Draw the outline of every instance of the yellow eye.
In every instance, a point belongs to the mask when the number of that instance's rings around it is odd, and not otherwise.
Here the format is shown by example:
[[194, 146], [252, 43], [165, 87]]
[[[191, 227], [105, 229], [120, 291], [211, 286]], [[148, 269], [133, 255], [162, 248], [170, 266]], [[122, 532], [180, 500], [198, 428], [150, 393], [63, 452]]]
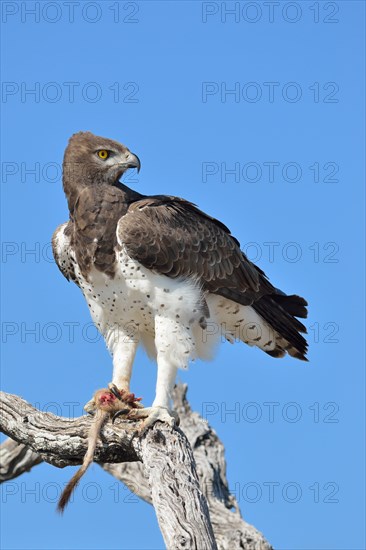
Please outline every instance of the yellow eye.
[[109, 156], [109, 152], [106, 150], [99, 150], [97, 153], [99, 157], [100, 158], [104, 160], [106, 160]]

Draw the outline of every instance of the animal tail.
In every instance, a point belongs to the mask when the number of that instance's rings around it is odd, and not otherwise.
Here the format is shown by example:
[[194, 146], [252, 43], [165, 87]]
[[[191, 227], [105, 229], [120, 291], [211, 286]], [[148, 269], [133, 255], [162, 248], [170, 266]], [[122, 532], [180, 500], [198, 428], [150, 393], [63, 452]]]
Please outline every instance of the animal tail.
[[57, 511], [62, 514], [69, 501], [74, 490], [92, 462], [93, 462], [94, 454], [99, 433], [102, 426], [108, 415], [108, 413], [98, 409], [96, 412], [96, 416], [88, 436], [88, 448], [83, 460], [83, 462], [81, 466], [68, 483], [63, 492], [59, 500], [57, 507]]

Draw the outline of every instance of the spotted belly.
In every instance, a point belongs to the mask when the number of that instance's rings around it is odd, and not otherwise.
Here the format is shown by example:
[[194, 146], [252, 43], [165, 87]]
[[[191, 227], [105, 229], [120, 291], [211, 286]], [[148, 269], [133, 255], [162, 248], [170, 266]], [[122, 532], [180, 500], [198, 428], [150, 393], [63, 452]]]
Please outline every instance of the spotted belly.
[[[112, 350], [116, 337], [136, 338], [140, 340], [150, 355], [154, 356], [156, 352], [154, 342], [157, 319], [170, 321], [171, 331], [179, 333], [181, 326], [192, 335], [187, 337], [194, 341], [202, 330], [204, 315], [204, 298], [199, 286], [190, 280], [175, 280], [153, 272], [147, 269], [123, 252], [117, 252], [116, 257], [116, 267], [114, 279], [93, 268], [89, 273], [87, 281], [75, 265], [75, 270], [78, 282], [87, 302], [93, 321], [105, 338], [108, 346]], [[194, 354], [190, 354], [190, 358], [194, 358]]]

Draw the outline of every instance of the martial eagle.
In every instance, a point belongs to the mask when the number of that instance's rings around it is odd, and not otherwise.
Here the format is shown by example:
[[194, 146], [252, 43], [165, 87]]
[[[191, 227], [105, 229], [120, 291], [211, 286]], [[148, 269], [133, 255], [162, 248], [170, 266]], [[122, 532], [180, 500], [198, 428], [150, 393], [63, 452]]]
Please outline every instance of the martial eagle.
[[307, 301], [296, 295], [287, 295], [271, 284], [263, 271], [251, 262], [241, 250], [238, 241], [224, 224], [201, 211], [193, 204], [179, 197], [162, 195], [147, 196], [130, 189], [118, 180], [128, 168], [140, 168], [140, 160], [121, 143], [86, 132], [79, 132], [71, 137], [65, 152], [63, 167], [63, 184], [71, 219], [56, 229], [52, 240], [54, 257], [63, 275], [80, 287], [88, 304], [92, 319], [102, 334], [113, 357], [113, 386], [128, 396], [134, 358], [139, 342], [157, 362], [156, 397], [151, 407], [135, 409], [133, 418], [145, 418], [145, 428], [158, 420], [174, 423], [174, 416], [170, 408], [170, 396], [179, 367], [185, 369], [194, 358], [210, 358], [217, 342], [223, 337], [232, 342], [240, 340], [251, 346], [255, 346], [274, 357], [287, 355], [306, 361], [307, 342], [301, 334], [307, 331], [298, 319], [307, 317]]

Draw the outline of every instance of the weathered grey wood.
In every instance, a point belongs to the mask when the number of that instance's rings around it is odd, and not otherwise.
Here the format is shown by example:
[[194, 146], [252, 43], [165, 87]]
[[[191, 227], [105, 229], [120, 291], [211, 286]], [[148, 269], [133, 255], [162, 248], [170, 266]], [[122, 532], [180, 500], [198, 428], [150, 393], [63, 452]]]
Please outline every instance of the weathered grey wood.
[[11, 439], [7, 439], [0, 447], [0, 482], [8, 481], [17, 477], [26, 472], [30, 471], [32, 467], [43, 462], [43, 461], [39, 454], [34, 452], [27, 446], [23, 444], [19, 444], [15, 441]]
[[[201, 416], [192, 411], [186, 398], [187, 386], [180, 383], [173, 392], [174, 407], [180, 417], [180, 426], [186, 435], [191, 445], [196, 464], [200, 485], [208, 501], [211, 521], [217, 545], [220, 550], [271, 550], [272, 548], [261, 533], [243, 519], [240, 513], [239, 506], [234, 496], [230, 493], [226, 476], [226, 464], [223, 445], [215, 432]], [[148, 484], [141, 463], [124, 463], [122, 464], [104, 464], [103, 468], [125, 484], [134, 493], [147, 502], [152, 502]]]
[[[186, 397], [187, 387], [179, 384], [174, 391], [174, 405], [180, 416], [181, 426], [191, 445], [197, 468], [200, 486], [208, 501], [211, 521], [218, 549], [271, 550], [271, 547], [260, 532], [244, 521], [240, 514], [239, 507], [234, 496], [230, 494], [226, 477], [226, 467], [223, 445], [215, 433], [197, 413], [192, 412]], [[179, 442], [170, 446], [170, 450], [173, 454], [173, 459], [160, 465], [163, 473], [160, 478], [151, 466], [147, 471], [141, 462], [131, 462], [105, 463], [101, 466], [117, 479], [125, 483], [135, 494], [149, 503], [153, 503], [149, 482], [158, 489], [153, 506], [159, 506], [159, 513], [165, 516], [165, 495], [159, 488], [171, 484], [173, 475], [173, 487], [177, 486], [175, 479], [175, 463], [174, 456], [179, 457], [181, 450]], [[0, 480], [6, 480], [16, 476], [16, 468], [13, 477], [11, 464], [15, 466], [17, 459], [17, 453], [22, 454], [24, 447], [9, 440], [0, 447], [1, 456], [3, 463], [0, 472]], [[151, 464], [161, 459], [159, 436], [158, 441], [145, 438], [141, 444], [149, 447]], [[190, 502], [192, 497], [190, 491], [187, 495], [189, 479], [179, 476], [180, 481], [183, 485], [179, 487], [186, 502]], [[31, 450], [27, 462], [23, 459], [24, 472], [40, 461], [38, 455]], [[168, 548], [200, 548], [193, 539], [186, 535], [187, 546], [168, 546]], [[175, 543], [184, 543], [184, 538], [178, 538]], [[8, 447], [5, 453], [1, 452], [4, 446]], [[169, 533], [172, 526], [168, 525]], [[160, 428], [157, 433], [163, 433]], [[167, 427], [169, 440], [169, 428]], [[129, 434], [126, 440], [130, 440]]]
[[[71, 419], [56, 416], [51, 413], [44, 413], [39, 411], [18, 396], [0, 392], [1, 413], [0, 424], [0, 430], [19, 443], [29, 446], [32, 450], [38, 453], [43, 460], [57, 467], [81, 464], [87, 447], [87, 435], [93, 418], [87, 416]], [[113, 462], [142, 460], [136, 452], [137, 445], [131, 444], [132, 437], [131, 426], [126, 422], [119, 422], [114, 425], [110, 423], [105, 424], [101, 433], [101, 439], [98, 443], [95, 455], [95, 462]]]
[[[169, 541], [168, 549], [192, 549], [213, 550], [217, 549], [208, 509], [207, 501], [200, 488], [192, 451], [183, 432], [175, 430], [173, 438], [169, 428], [165, 426], [162, 430], [149, 432], [148, 437], [144, 438], [141, 443], [144, 469], [148, 479], [153, 505], [157, 515], [161, 520], [159, 524], [165, 541]], [[166, 452], [161, 452], [161, 447], [165, 448]]]
[[178, 385], [175, 390], [173, 397], [174, 407], [181, 419], [181, 428], [187, 436], [194, 451], [194, 455], [201, 488], [207, 498], [210, 512], [210, 516], [219, 548], [223, 550], [243, 549], [248, 550], [271, 550], [271, 547], [260, 532], [243, 520], [236, 498], [230, 493], [226, 476], [225, 448], [216, 433], [198, 413], [192, 411], [186, 397], [187, 385]]
[[[113, 425], [109, 423], [104, 425], [95, 455], [95, 462], [116, 462], [142, 460], [149, 483], [154, 507], [166, 546], [170, 549], [197, 549], [208, 550], [217, 548], [211, 524], [206, 500], [199, 486], [195, 465], [189, 442], [181, 430], [158, 422], [141, 440], [132, 436], [134, 427], [130, 423], [121, 421]], [[85, 417], [72, 420], [58, 417], [49, 413], [41, 413], [17, 396], [0, 392], [1, 414], [0, 430], [19, 443], [26, 444], [44, 460], [59, 467], [82, 462], [87, 446], [87, 433], [92, 419]]]

